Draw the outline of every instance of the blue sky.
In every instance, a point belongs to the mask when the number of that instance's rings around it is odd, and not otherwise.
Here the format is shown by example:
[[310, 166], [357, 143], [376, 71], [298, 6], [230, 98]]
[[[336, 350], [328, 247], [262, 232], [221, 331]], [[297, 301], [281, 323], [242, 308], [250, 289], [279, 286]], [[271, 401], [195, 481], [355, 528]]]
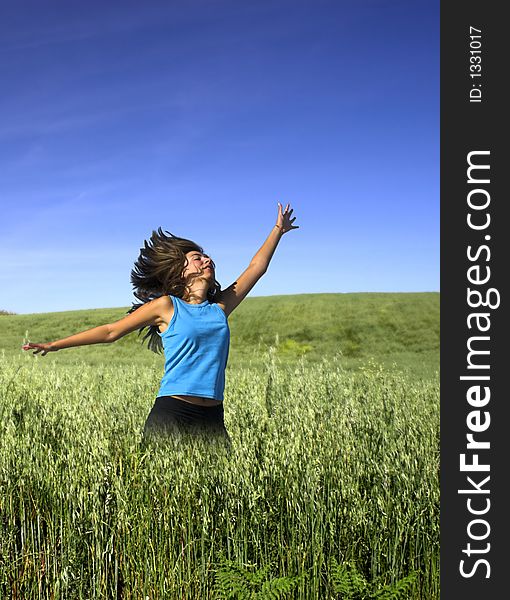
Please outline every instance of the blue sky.
[[243, 271], [276, 222], [277, 202], [291, 203], [300, 228], [283, 236], [269, 269], [250, 295], [375, 291], [439, 291], [439, 3], [427, 1], [262, 0], [255, 2], [224, 1], [150, 2], [20, 2], [0, 4], [0, 205], [0, 308], [22, 313], [129, 306], [134, 298], [129, 274], [144, 241], [157, 227], [199, 242], [217, 263], [217, 278], [225, 288]]

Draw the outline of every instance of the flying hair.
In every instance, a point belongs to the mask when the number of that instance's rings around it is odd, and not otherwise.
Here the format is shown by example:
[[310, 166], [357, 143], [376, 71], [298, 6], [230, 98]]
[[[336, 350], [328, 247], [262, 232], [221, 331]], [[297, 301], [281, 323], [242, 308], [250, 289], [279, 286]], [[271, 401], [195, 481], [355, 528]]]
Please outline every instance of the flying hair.
[[[128, 314], [133, 312], [148, 302], [164, 295], [174, 295], [186, 301], [189, 294], [189, 289], [194, 279], [201, 274], [193, 273], [184, 278], [184, 270], [188, 263], [186, 257], [187, 252], [196, 251], [204, 254], [202, 247], [188, 239], [178, 237], [159, 227], [157, 231], [153, 230], [152, 234], [148, 241], [144, 239], [144, 247], [140, 249], [140, 253], [131, 272], [131, 282], [133, 286], [133, 294], [140, 302], [134, 303]], [[156, 353], [162, 353], [163, 347], [157, 325], [149, 325], [139, 329], [139, 336], [146, 330], [142, 343], [146, 340], [149, 349]], [[222, 286], [215, 280], [208, 292], [207, 299], [212, 303], [218, 298]]]

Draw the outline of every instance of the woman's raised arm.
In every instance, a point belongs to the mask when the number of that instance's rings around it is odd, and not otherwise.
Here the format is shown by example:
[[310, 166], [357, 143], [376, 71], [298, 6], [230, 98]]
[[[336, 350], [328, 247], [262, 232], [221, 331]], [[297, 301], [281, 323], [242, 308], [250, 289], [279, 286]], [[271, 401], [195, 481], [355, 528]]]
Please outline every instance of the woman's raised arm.
[[253, 257], [248, 267], [229, 287], [222, 291], [218, 303], [223, 309], [227, 316], [239, 305], [266, 271], [276, 248], [283, 234], [293, 229], [300, 227], [292, 225], [296, 217], [291, 218], [293, 208], [289, 212], [290, 204], [288, 204], [282, 213], [282, 205], [278, 202], [278, 213], [276, 225], [273, 228], [262, 246]]
[[29, 343], [22, 346], [23, 350], [30, 350], [35, 349], [34, 355], [41, 352], [43, 357], [49, 352], [56, 351], [67, 348], [100, 343], [110, 343], [116, 341], [131, 332], [147, 325], [159, 325], [162, 321], [161, 317], [164, 309], [171, 301], [166, 295], [148, 302], [132, 313], [121, 319], [110, 324], [105, 324], [73, 335], [53, 342], [43, 344]]

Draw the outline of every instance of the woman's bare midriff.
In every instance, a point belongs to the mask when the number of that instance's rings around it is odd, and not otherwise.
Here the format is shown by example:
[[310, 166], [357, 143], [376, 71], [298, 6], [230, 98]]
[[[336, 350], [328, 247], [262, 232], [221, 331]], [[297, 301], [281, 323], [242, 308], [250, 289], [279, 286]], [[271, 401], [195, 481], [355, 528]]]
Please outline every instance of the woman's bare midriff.
[[218, 400], [208, 398], [192, 396], [180, 395], [172, 395], [172, 397], [194, 404], [204, 406], [216, 406], [223, 403]]

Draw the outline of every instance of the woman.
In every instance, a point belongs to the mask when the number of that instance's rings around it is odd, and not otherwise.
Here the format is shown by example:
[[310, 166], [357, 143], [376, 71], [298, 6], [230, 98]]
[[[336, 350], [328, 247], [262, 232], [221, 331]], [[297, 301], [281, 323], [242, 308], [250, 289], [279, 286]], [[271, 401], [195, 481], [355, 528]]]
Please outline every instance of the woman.
[[226, 289], [222, 291], [215, 277], [215, 264], [195, 242], [171, 235], [166, 236], [159, 227], [158, 233], [154, 232], [149, 243], [145, 242], [131, 275], [135, 296], [142, 301], [131, 308], [128, 315], [118, 321], [91, 329], [54, 342], [43, 344], [28, 343], [22, 348], [45, 356], [48, 352], [89, 344], [114, 342], [134, 330], [149, 328], [143, 340], [149, 338], [147, 347], [156, 352], [165, 351], [165, 370], [155, 403], [145, 423], [144, 439], [155, 433], [203, 433], [224, 438], [230, 443], [224, 423], [223, 398], [230, 337], [227, 319], [266, 271], [275, 250], [283, 234], [296, 228], [289, 203], [283, 212], [279, 202], [277, 221], [263, 245], [253, 257], [247, 269]]

